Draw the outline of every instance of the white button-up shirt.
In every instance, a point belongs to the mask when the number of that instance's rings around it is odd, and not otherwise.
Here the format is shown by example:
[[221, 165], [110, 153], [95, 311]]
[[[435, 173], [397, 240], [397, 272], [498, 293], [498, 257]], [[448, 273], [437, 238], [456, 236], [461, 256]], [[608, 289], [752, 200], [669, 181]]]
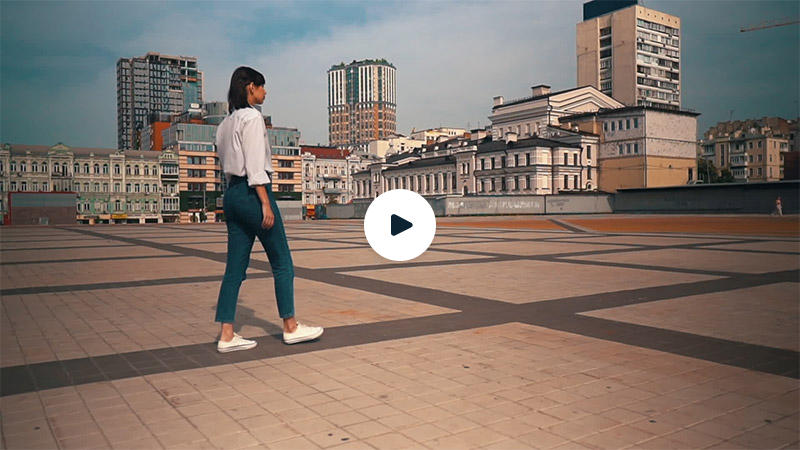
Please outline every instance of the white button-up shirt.
[[216, 145], [221, 167], [228, 182], [232, 175], [247, 177], [249, 186], [264, 185], [270, 183], [273, 170], [271, 162], [272, 155], [265, 125], [260, 112], [254, 108], [240, 108], [227, 116], [218, 127], [216, 135]]

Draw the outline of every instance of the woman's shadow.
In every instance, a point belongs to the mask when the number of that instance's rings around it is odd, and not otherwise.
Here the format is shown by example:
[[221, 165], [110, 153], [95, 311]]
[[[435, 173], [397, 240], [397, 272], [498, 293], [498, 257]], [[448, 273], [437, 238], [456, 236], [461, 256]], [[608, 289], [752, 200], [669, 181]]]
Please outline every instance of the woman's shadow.
[[[282, 326], [257, 317], [254, 310], [243, 305], [240, 298], [236, 308], [236, 320], [234, 323], [234, 331], [239, 334], [243, 326], [247, 325], [257, 327], [263, 329], [268, 337], [271, 337], [276, 340], [282, 342], [282, 336], [283, 330]], [[216, 305], [210, 309], [216, 312]], [[219, 333], [215, 339], [219, 340]]]

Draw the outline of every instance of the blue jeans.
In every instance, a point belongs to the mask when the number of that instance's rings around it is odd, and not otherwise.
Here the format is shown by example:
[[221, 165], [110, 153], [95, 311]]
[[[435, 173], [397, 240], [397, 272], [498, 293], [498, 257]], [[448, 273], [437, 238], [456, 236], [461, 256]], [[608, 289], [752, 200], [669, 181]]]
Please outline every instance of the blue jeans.
[[228, 233], [227, 259], [225, 272], [219, 293], [216, 316], [216, 322], [234, 323], [239, 290], [242, 282], [246, 279], [246, 274], [255, 237], [259, 239], [268, 257], [273, 275], [276, 299], [280, 317], [286, 319], [294, 316], [294, 293], [293, 286], [294, 272], [292, 259], [280, 213], [274, 198], [270, 184], [266, 185], [269, 201], [275, 218], [274, 225], [268, 230], [262, 228], [263, 215], [260, 201], [254, 189], [248, 186], [246, 178], [233, 176], [224, 195], [223, 204]]

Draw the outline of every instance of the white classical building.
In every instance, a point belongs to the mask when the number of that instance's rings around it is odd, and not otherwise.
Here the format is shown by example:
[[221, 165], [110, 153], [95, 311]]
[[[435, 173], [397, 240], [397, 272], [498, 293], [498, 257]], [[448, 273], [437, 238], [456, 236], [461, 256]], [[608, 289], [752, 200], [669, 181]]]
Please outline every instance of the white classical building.
[[354, 174], [355, 198], [374, 198], [384, 192], [394, 189], [408, 189], [423, 195], [507, 195], [554, 194], [566, 191], [593, 191], [597, 189], [596, 177], [597, 167], [591, 158], [596, 151], [598, 139], [597, 135], [569, 130], [553, 130], [551, 134], [561, 140], [532, 137], [518, 139], [515, 133], [508, 133], [503, 140], [492, 140], [490, 136], [480, 136], [476, 139], [460, 138], [429, 144], [421, 149], [389, 156], [385, 161], [373, 163], [367, 169]]
[[178, 189], [178, 159], [174, 152], [167, 150], [162, 152], [70, 147], [59, 143], [54, 146], [4, 144], [0, 151], [0, 211], [4, 216], [8, 212], [8, 192], [73, 192], [77, 193], [76, 206], [76, 221], [82, 223], [157, 223], [175, 221], [179, 210]]
[[403, 152], [417, 148], [421, 148], [426, 142], [425, 141], [406, 137], [400, 134], [395, 134], [386, 138], [369, 142], [367, 152], [378, 157], [384, 157], [388, 154], [391, 154]]
[[347, 203], [352, 200], [353, 184], [353, 173], [364, 169], [379, 158], [365, 155], [353, 154], [348, 150], [331, 147], [313, 146], [301, 146], [302, 200], [303, 204], [312, 204]]
[[463, 137], [468, 134], [468, 130], [460, 128], [438, 127], [440, 128], [434, 128], [416, 131], [417, 130], [412, 131], [410, 135], [412, 139], [423, 141], [424, 143], [428, 143], [439, 140], [443, 138], [447, 140], [459, 137]]
[[580, 113], [597, 111], [601, 109], [616, 109], [626, 106], [591, 86], [584, 86], [552, 93], [549, 85], [538, 85], [533, 87], [531, 96], [506, 102], [503, 96], [494, 97], [492, 113], [489, 117], [494, 139], [502, 139], [507, 133], [515, 133], [520, 139], [542, 134], [548, 125], [559, 125], [559, 117]]

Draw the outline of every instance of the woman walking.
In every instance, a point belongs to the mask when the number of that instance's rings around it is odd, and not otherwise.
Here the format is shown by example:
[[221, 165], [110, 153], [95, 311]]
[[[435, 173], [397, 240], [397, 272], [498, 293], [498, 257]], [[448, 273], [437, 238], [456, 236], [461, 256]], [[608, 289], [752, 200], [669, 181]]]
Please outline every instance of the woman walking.
[[227, 262], [217, 304], [216, 321], [221, 323], [221, 333], [217, 348], [221, 353], [254, 348], [257, 342], [240, 337], [233, 329], [238, 295], [241, 284], [245, 279], [254, 239], [258, 238], [267, 254], [272, 270], [279, 314], [283, 321], [283, 341], [292, 344], [316, 339], [323, 334], [323, 328], [306, 326], [297, 322], [294, 316], [293, 264], [280, 213], [272, 193], [271, 178], [273, 174], [271, 163], [271, 150], [262, 116], [253, 106], [264, 102], [266, 95], [265, 80], [262, 74], [249, 67], [239, 67], [233, 73], [228, 94], [229, 114], [217, 128], [216, 143], [220, 163], [228, 184], [223, 201], [223, 206], [228, 232]]

